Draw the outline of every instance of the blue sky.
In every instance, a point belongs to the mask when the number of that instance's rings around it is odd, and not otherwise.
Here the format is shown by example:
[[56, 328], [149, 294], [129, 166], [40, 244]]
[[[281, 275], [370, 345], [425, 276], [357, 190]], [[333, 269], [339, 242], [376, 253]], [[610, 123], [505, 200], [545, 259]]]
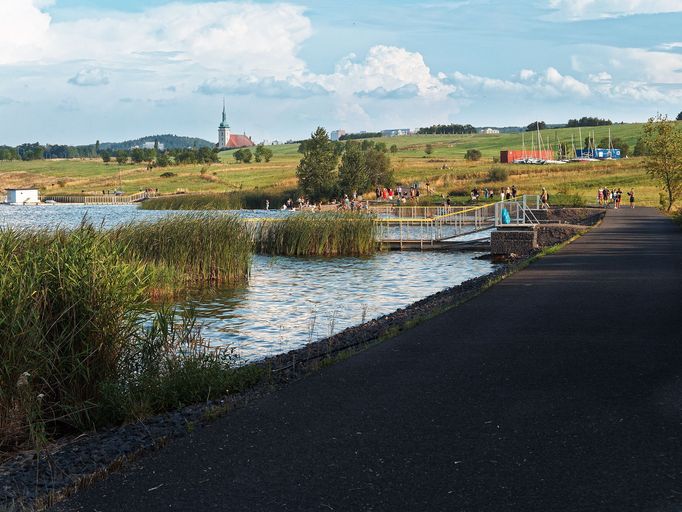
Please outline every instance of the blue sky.
[[618, 121], [640, 121], [659, 112], [675, 115], [682, 110], [682, 8], [681, 0], [488, 0], [374, 1], [210, 2], [195, 0], [1, 0], [0, 15], [0, 145], [29, 141], [75, 144], [118, 140], [165, 132], [216, 139], [223, 95], [228, 103], [228, 119], [234, 131], [249, 133], [256, 141], [304, 137], [318, 125], [351, 131], [411, 127], [450, 122], [495, 126], [524, 125], [538, 118], [553, 123], [590, 114]]

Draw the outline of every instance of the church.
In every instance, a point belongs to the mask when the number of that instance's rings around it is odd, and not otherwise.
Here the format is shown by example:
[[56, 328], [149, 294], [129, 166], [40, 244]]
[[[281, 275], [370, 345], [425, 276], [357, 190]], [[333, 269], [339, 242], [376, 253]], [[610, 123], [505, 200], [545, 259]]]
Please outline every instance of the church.
[[225, 102], [223, 101], [222, 121], [219, 126], [218, 131], [218, 140], [217, 147], [220, 149], [231, 149], [255, 146], [250, 136], [242, 135], [231, 133], [229, 125], [226, 120], [226, 115]]

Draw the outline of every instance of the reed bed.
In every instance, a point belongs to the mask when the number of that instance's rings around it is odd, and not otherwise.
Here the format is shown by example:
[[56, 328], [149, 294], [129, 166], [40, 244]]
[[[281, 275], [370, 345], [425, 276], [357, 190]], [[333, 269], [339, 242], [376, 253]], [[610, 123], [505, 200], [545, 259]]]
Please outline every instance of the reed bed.
[[[0, 341], [0, 453], [28, 445], [40, 449], [53, 437], [67, 431], [80, 431], [94, 426], [115, 423], [182, 405], [249, 385], [260, 377], [254, 369], [235, 368], [233, 354], [228, 350], [214, 350], [207, 347], [194, 323], [192, 312], [180, 316], [176, 310], [162, 307], [156, 313], [149, 305], [147, 290], [150, 282], [149, 267], [131, 255], [130, 244], [139, 233], [130, 227], [124, 232], [130, 237], [127, 244], [122, 243], [124, 230], [113, 234], [84, 224], [73, 230], [35, 231], [0, 229]], [[154, 236], [149, 227], [145, 226], [145, 233]], [[197, 237], [187, 240], [187, 245], [196, 241]]]
[[175, 279], [178, 285], [193, 284], [236, 284], [246, 281], [249, 275], [253, 252], [253, 242], [250, 231], [237, 216], [202, 215], [198, 214], [170, 216], [154, 222], [130, 223], [112, 230], [112, 239], [121, 246], [129, 259], [138, 261], [151, 266], [150, 272], [164, 282]]
[[295, 198], [295, 191], [275, 189], [265, 190], [256, 189], [247, 191], [236, 191], [220, 193], [192, 194], [183, 194], [153, 198], [141, 203], [139, 208], [146, 210], [227, 210], [250, 209], [265, 209], [267, 200], [271, 209], [278, 209], [290, 198]]
[[373, 254], [377, 249], [375, 222], [372, 216], [359, 213], [327, 213], [311, 212], [294, 214], [277, 221], [261, 223], [256, 234], [256, 247], [260, 253], [272, 255], [299, 256], [365, 256]]

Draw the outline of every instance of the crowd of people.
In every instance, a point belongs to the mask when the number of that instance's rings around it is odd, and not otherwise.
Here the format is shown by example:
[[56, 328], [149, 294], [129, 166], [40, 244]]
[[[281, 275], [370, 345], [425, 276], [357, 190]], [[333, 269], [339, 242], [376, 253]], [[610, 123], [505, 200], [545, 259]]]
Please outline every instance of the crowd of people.
[[401, 203], [405, 203], [409, 200], [418, 202], [418, 199], [420, 195], [419, 186], [416, 182], [408, 188], [410, 189], [404, 189], [400, 184], [394, 189], [390, 187], [376, 187], [375, 194], [377, 200], [391, 201], [396, 200], [400, 201]]
[[[623, 192], [619, 186], [617, 189], [613, 186], [610, 190], [606, 187], [599, 187], [597, 194], [597, 203], [607, 209], [612, 204], [615, 210], [621, 207]], [[630, 208], [635, 208], [635, 197], [634, 190], [632, 189], [626, 193], [629, 198]]]

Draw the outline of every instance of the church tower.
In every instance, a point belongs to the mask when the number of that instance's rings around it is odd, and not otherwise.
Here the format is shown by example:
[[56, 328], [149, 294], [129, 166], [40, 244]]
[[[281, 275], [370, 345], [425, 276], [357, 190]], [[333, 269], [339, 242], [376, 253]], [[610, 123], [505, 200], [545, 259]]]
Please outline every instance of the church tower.
[[219, 126], [218, 131], [218, 147], [223, 148], [228, 147], [229, 142], [231, 134], [229, 125], [226, 120], [225, 100], [223, 97], [223, 102], [222, 121]]

